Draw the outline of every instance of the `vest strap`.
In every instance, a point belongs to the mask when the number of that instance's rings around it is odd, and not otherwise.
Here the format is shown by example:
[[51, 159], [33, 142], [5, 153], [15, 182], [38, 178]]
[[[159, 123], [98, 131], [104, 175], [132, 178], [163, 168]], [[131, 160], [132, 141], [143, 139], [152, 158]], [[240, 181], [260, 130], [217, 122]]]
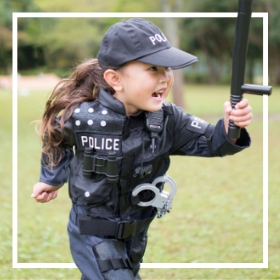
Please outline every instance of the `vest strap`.
[[107, 237], [118, 239], [125, 239], [129, 237], [132, 237], [142, 232], [148, 228], [154, 217], [142, 220], [126, 221], [120, 221], [120, 222], [104, 220], [97, 219], [87, 216], [77, 215], [77, 224], [80, 230], [80, 234], [85, 235], [92, 235], [97, 236], [103, 238], [109, 238]]
[[116, 259], [98, 260], [98, 261], [100, 269], [103, 272], [105, 272], [109, 270], [126, 269], [132, 269], [132, 266], [129, 259], [127, 258], [118, 258], [120, 259]]

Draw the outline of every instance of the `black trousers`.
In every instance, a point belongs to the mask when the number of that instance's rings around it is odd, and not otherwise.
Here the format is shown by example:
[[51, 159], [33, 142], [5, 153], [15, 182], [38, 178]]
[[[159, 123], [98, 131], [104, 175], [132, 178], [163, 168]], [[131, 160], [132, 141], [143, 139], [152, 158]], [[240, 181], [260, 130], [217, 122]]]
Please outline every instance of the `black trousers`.
[[147, 229], [133, 237], [128, 238], [124, 240], [109, 239], [105, 239], [90, 235], [81, 235], [78, 227], [76, 223], [78, 214], [82, 215], [86, 215], [86, 209], [81, 206], [73, 205], [70, 214], [68, 226], [68, 231], [71, 253], [74, 261], [82, 274], [81, 279], [86, 280], [129, 280], [140, 279], [138, 274], [147, 243]]

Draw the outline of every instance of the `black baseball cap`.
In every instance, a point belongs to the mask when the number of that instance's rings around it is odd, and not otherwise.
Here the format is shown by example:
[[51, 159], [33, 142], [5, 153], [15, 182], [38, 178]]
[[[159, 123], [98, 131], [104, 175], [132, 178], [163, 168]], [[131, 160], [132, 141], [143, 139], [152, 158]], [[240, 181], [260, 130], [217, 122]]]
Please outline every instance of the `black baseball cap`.
[[193, 55], [171, 46], [167, 39], [160, 29], [151, 22], [140, 18], [132, 18], [128, 20], [122, 20], [110, 27], [104, 36], [101, 42], [99, 51], [97, 56], [100, 66], [109, 67], [118, 67], [127, 62], [135, 60], [157, 66], [169, 67], [172, 69], [178, 69], [186, 67], [199, 60]]

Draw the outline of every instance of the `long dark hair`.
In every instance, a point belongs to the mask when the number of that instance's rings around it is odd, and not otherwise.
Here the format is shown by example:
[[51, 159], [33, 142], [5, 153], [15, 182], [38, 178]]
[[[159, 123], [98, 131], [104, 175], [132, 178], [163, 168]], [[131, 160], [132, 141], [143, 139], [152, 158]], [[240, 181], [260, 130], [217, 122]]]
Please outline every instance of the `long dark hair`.
[[[103, 77], [103, 74], [105, 70], [100, 67], [96, 58], [86, 60], [77, 66], [69, 77], [70, 78], [64, 79], [57, 84], [47, 101], [44, 113], [41, 121], [41, 125], [39, 131], [39, 135], [43, 142], [43, 146], [42, 151], [45, 155], [46, 160], [45, 164], [51, 167], [55, 166], [60, 162], [62, 155], [61, 145], [63, 141], [64, 127], [65, 122], [69, 119], [73, 112], [75, 105], [82, 102], [95, 100], [98, 98], [100, 89], [103, 88], [112, 95], [115, 91], [107, 84]], [[60, 115], [60, 121], [59, 123], [55, 120]], [[62, 134], [57, 131], [60, 127]]]

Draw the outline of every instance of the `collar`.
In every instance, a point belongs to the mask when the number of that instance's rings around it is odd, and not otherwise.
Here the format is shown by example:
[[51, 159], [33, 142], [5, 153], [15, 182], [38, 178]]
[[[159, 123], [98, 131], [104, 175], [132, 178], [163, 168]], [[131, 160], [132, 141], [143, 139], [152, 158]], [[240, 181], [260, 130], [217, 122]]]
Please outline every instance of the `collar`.
[[126, 114], [124, 106], [122, 102], [121, 102], [110, 94], [104, 90], [102, 89], [100, 89], [99, 95], [98, 99], [99, 101], [103, 106], [108, 108], [120, 114], [126, 115], [124, 114]]
[[[114, 97], [103, 89], [100, 89], [98, 101], [105, 107], [106, 107], [115, 112], [124, 115], [126, 115], [125, 107], [124, 107], [123, 103]], [[136, 114], [132, 116], [138, 116], [144, 112], [141, 110]]]

